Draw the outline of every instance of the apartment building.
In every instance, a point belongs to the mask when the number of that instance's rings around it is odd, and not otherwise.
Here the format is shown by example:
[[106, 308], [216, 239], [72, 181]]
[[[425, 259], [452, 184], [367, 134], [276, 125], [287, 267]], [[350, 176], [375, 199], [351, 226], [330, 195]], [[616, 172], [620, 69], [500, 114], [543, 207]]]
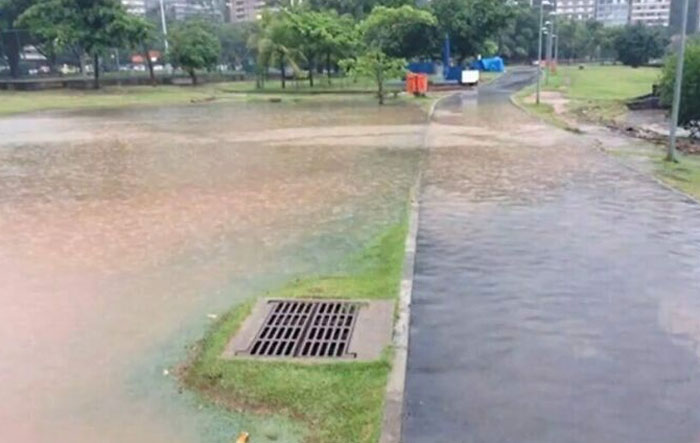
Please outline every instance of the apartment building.
[[265, 0], [230, 0], [229, 6], [230, 21], [235, 23], [240, 22], [252, 21], [260, 19], [262, 12], [266, 5]]
[[630, 23], [641, 23], [650, 26], [669, 26], [670, 22], [671, 4], [671, 0], [631, 0], [630, 13]]
[[[700, 32], [700, 0], [689, 0], [688, 17], [687, 30], [688, 34]], [[677, 35], [681, 31], [683, 7], [683, 0], [671, 0], [671, 7], [670, 26], [673, 33]]]
[[[163, 4], [166, 15], [168, 19], [177, 21], [195, 17], [202, 17], [219, 21], [223, 19], [224, 16], [223, 11], [216, 6], [220, 3], [203, 0], [163, 0]], [[145, 0], [147, 10], [158, 12], [160, 5], [160, 0]], [[131, 0], [121, 0], [126, 2]]]
[[555, 2], [555, 9], [557, 16], [576, 19], [579, 20], [585, 20], [594, 19], [596, 16], [596, 0], [559, 0]]
[[121, 0], [122, 4], [126, 9], [129, 12], [136, 15], [143, 16], [146, 14], [146, 0]]
[[630, 5], [629, 0], [598, 0], [596, 8], [596, 20], [602, 23], [606, 26], [618, 26], [627, 24], [630, 20]]

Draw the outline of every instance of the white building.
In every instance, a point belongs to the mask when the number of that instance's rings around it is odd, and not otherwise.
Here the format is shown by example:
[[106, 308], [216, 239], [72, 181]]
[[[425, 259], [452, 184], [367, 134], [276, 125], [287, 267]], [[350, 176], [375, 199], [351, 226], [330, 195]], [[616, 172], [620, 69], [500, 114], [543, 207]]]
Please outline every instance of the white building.
[[[203, 17], [207, 19], [213, 19], [219, 21], [223, 19], [223, 11], [219, 10], [217, 5], [221, 3], [215, 1], [189, 0], [163, 0], [164, 9], [166, 15], [169, 20], [184, 20], [193, 17]], [[145, 0], [146, 7], [149, 11], [153, 11], [159, 14], [160, 0]]]
[[120, 0], [128, 12], [136, 15], [143, 16], [146, 14], [146, 0]]
[[581, 20], [585, 20], [594, 19], [596, 16], [596, 0], [557, 0], [555, 4], [555, 9], [557, 16]]
[[230, 22], [241, 22], [257, 20], [261, 18], [262, 11], [266, 5], [265, 0], [230, 0], [229, 6], [230, 18]]
[[630, 19], [630, 23], [642, 23], [649, 26], [668, 26], [670, 22], [671, 4], [671, 0], [631, 0]]

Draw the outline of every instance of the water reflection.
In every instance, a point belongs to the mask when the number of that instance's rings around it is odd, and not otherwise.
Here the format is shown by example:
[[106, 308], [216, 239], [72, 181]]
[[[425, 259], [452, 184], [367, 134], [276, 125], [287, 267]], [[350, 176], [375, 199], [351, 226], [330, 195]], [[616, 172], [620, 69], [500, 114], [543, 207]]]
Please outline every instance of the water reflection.
[[423, 195], [411, 337], [405, 441], [506, 442], [700, 442], [700, 362], [698, 358], [700, 273], [700, 206], [627, 169], [594, 149], [597, 143], [607, 143], [605, 135], [577, 137], [542, 124], [495, 99], [460, 96], [444, 103], [430, 129], [431, 148]]

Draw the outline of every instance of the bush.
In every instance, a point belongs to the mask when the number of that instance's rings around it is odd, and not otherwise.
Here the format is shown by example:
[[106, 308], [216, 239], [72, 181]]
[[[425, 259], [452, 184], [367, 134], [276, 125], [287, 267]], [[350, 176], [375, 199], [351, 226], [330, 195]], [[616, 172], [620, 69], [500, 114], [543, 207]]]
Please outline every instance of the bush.
[[623, 30], [616, 36], [614, 43], [614, 48], [617, 53], [619, 61], [626, 65], [634, 67], [638, 67], [647, 63], [650, 59], [661, 57], [667, 44], [667, 39], [663, 31], [659, 29], [646, 26], [640, 23], [636, 23], [638, 24], [625, 26]]
[[[679, 112], [679, 125], [691, 130], [695, 129], [695, 135], [698, 135], [697, 130], [700, 123], [700, 40], [696, 40], [687, 46], [685, 56], [680, 105]], [[668, 58], [664, 67], [660, 87], [660, 96], [662, 103], [670, 106], [672, 104], [677, 62], [678, 57], [675, 55]]]

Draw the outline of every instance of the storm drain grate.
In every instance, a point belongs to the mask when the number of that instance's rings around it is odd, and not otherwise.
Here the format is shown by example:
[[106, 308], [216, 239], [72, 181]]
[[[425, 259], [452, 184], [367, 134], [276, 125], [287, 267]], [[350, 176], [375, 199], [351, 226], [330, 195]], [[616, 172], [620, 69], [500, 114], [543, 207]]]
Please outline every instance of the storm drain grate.
[[269, 357], [334, 358], [355, 357], [347, 352], [360, 308], [360, 303], [336, 301], [286, 301], [269, 301], [270, 309], [247, 354], [252, 356]]

